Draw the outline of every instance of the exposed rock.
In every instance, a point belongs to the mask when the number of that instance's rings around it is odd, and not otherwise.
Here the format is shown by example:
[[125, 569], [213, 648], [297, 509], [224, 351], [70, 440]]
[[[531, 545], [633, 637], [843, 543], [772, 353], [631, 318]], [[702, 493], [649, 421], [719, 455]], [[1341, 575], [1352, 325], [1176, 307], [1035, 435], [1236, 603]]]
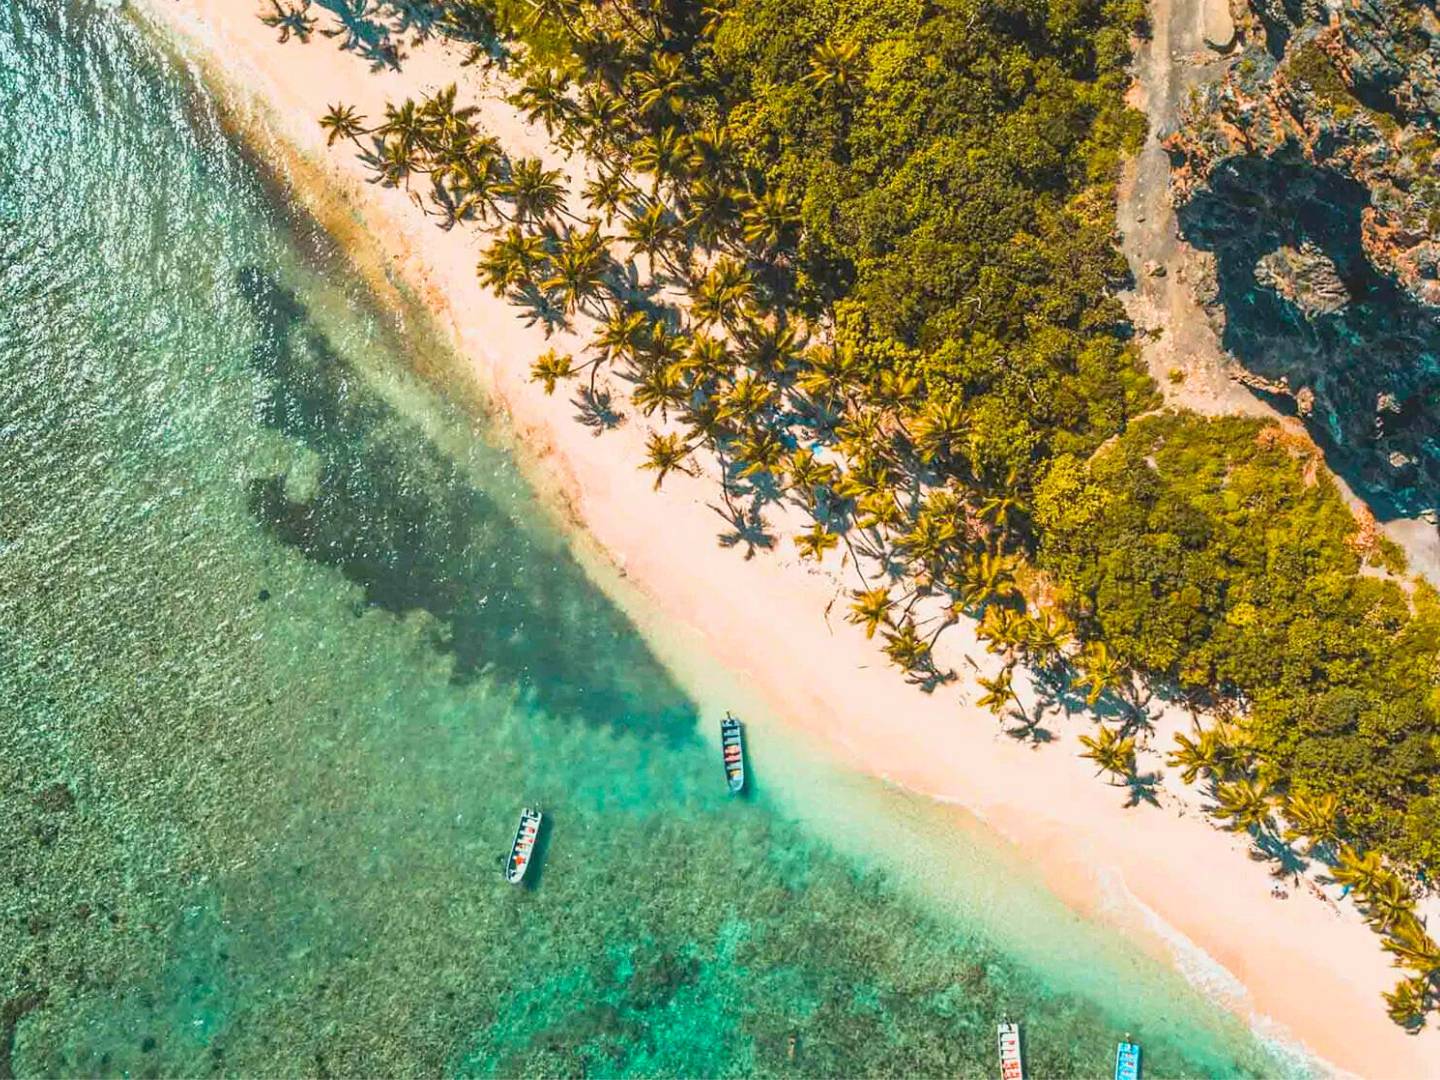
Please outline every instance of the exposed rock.
[[1281, 247], [1262, 256], [1255, 265], [1254, 274], [1257, 283], [1272, 289], [1291, 302], [1309, 317], [1337, 312], [1349, 303], [1350, 297], [1333, 264], [1315, 244], [1307, 240], [1299, 248]]
[[1289, 395], [1336, 466], [1378, 509], [1411, 512], [1440, 503], [1440, 136], [1440, 22], [1432, 0], [1238, 0], [1234, 11], [1242, 50], [1221, 82], [1199, 90], [1167, 147], [1173, 159], [1172, 188], [1182, 238], [1214, 259], [1194, 262], [1192, 291], [1220, 323], [1224, 345], [1247, 371], [1236, 378], [1266, 393]]
[[1203, 15], [1204, 23], [1202, 36], [1206, 46], [1219, 53], [1227, 53], [1235, 47], [1237, 39], [1237, 31], [1230, 8], [1229, 0], [1205, 0]]

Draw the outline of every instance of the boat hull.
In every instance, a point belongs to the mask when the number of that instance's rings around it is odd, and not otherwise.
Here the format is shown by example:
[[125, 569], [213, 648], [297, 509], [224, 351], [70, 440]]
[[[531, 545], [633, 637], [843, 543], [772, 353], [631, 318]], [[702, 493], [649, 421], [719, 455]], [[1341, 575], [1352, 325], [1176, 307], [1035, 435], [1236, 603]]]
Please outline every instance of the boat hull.
[[998, 1050], [1002, 1080], [1024, 1080], [1023, 1060], [1019, 1024], [1014, 1022], [1002, 1022], [997, 1027]]
[[1114, 1076], [1116, 1080], [1140, 1080], [1141, 1072], [1141, 1049], [1139, 1045], [1127, 1041], [1118, 1044], [1117, 1049]]
[[746, 782], [744, 760], [743, 731], [739, 720], [728, 714], [721, 722], [721, 741], [722, 757], [728, 790], [732, 794], [739, 794], [744, 788]]
[[534, 853], [543, 821], [543, 813], [537, 809], [525, 808], [521, 814], [519, 823], [504, 869], [504, 876], [511, 885], [518, 885], [522, 883], [533, 862]]

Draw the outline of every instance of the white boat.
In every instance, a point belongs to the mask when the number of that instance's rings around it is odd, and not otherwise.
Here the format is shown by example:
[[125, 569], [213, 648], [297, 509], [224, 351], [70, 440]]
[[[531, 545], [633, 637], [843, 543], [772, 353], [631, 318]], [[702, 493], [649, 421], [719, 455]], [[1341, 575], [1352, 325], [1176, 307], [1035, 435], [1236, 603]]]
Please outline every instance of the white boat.
[[1023, 1062], [1019, 1023], [1005, 1021], [998, 1024], [998, 1047], [1002, 1080], [1024, 1080]]
[[1140, 1080], [1141, 1072], [1141, 1049], [1139, 1044], [1131, 1042], [1128, 1033], [1125, 1040], [1120, 1042], [1117, 1046], [1114, 1076], [1116, 1080]]
[[531, 863], [543, 818], [541, 811], [525, 807], [522, 811], [515, 836], [504, 870], [505, 879], [512, 884], [518, 885], [522, 882]]
[[743, 789], [745, 782], [743, 735], [740, 721], [728, 713], [721, 722], [722, 756], [728, 788], [731, 794], [737, 794]]

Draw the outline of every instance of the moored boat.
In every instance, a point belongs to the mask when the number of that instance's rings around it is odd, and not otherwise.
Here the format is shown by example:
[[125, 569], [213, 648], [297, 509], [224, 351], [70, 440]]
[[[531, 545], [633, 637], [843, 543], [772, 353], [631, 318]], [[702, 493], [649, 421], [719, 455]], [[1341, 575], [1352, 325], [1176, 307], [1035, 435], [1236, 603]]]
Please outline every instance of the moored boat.
[[1115, 1080], [1140, 1080], [1141, 1070], [1141, 1049], [1138, 1044], [1130, 1042], [1128, 1033], [1125, 1040], [1120, 1042], [1117, 1047], [1114, 1074]]
[[1023, 1080], [1024, 1075], [1019, 1023], [1006, 1021], [998, 1024], [998, 1047], [1002, 1080]]
[[743, 736], [741, 722], [728, 712], [721, 722], [721, 740], [723, 761], [728, 788], [731, 794], [737, 794], [743, 789], [745, 782]]
[[512, 846], [504, 868], [505, 879], [512, 884], [520, 884], [531, 864], [543, 817], [541, 810], [528, 808], [523, 809]]

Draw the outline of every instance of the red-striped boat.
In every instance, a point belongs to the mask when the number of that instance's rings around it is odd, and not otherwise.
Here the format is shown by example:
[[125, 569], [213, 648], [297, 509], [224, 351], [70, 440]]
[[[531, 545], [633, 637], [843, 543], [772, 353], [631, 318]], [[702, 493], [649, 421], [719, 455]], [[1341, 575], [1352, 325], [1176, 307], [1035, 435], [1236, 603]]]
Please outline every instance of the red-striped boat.
[[1020, 1027], [1018, 1023], [1007, 1021], [998, 1024], [998, 1045], [1001, 1080], [1024, 1080], [1023, 1056]]
[[518, 885], [522, 882], [532, 861], [536, 844], [543, 819], [542, 811], [525, 807], [522, 811], [517, 831], [504, 870], [505, 879], [512, 884]]

